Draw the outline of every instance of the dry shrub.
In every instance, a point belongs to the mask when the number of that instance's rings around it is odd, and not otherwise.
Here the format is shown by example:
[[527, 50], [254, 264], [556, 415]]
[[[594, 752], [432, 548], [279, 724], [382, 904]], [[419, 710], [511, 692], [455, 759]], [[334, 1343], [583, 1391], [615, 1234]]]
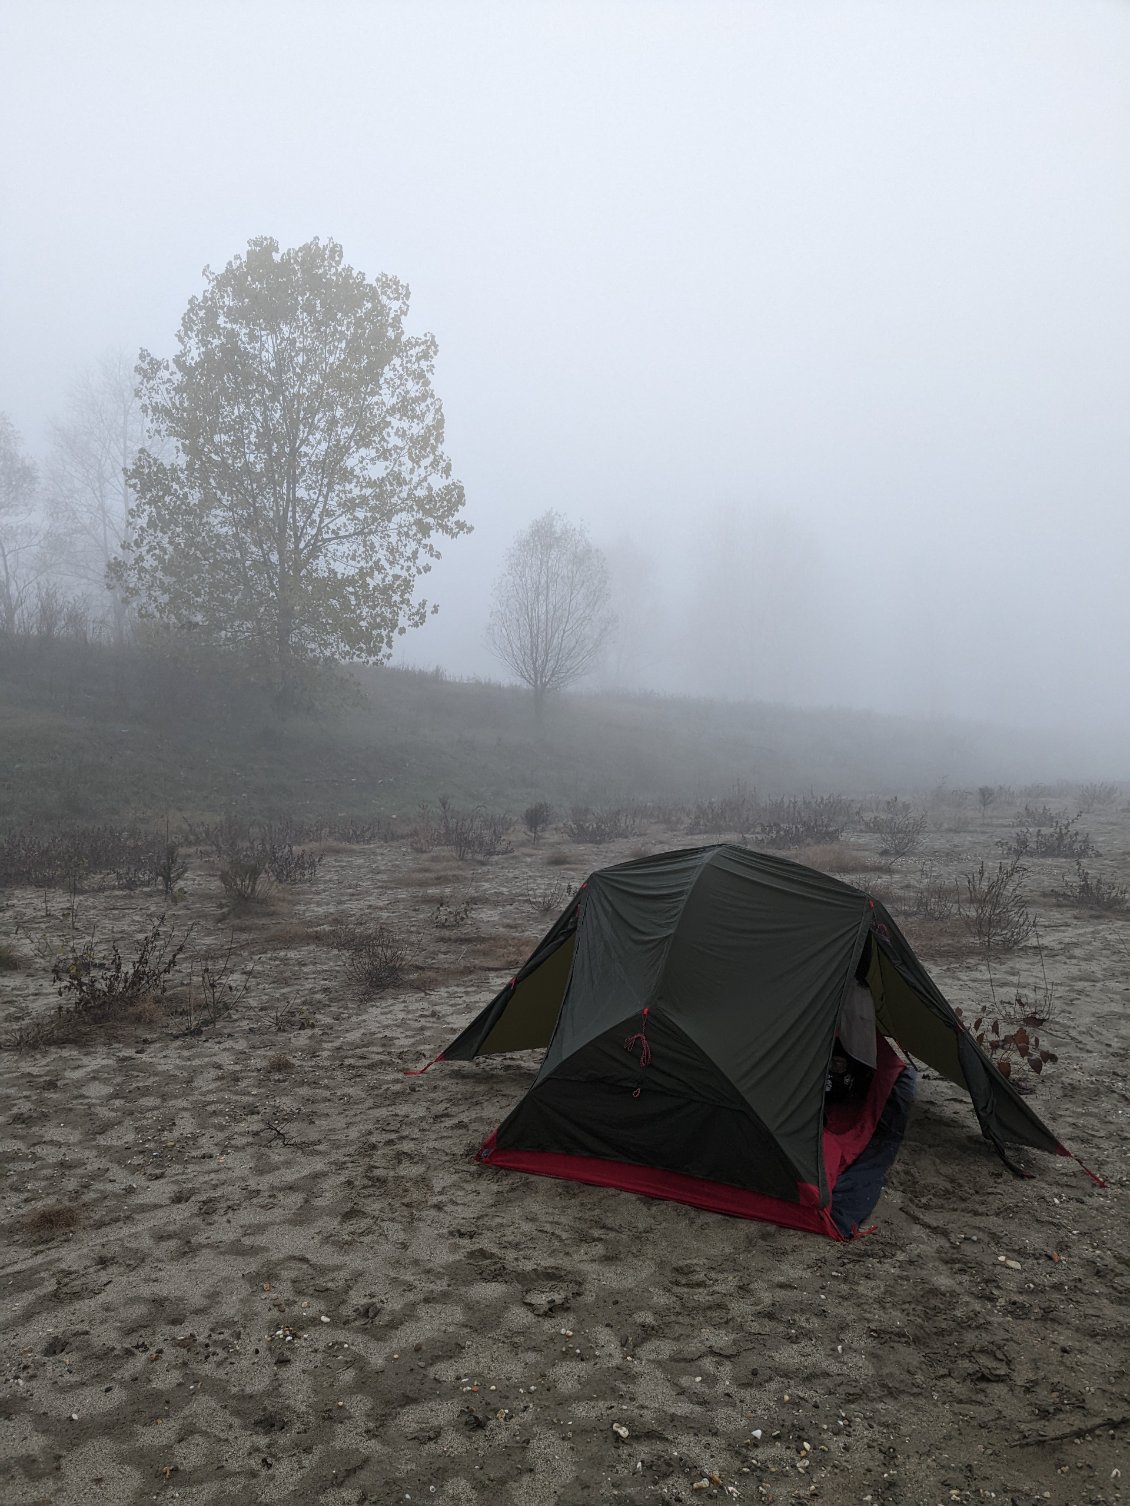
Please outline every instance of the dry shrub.
[[68, 1043], [82, 1038], [91, 1029], [126, 1020], [148, 1024], [158, 1018], [176, 966], [192, 934], [191, 928], [178, 940], [175, 930], [166, 930], [163, 914], [140, 942], [134, 955], [123, 954], [117, 941], [111, 941], [107, 952], [98, 947], [94, 933], [82, 944], [72, 944], [69, 952], [57, 958], [51, 971], [61, 1001], [52, 1017], [27, 1024], [16, 1034], [15, 1045], [26, 1048]]
[[572, 886], [564, 879], [553, 879], [539, 881], [527, 878], [525, 892], [527, 903], [535, 910], [543, 913], [558, 912], [563, 909], [572, 892]]
[[818, 796], [810, 795], [765, 801], [759, 805], [756, 821], [750, 833], [760, 843], [776, 849], [790, 850], [818, 845], [839, 843], [845, 827], [855, 815], [855, 803], [837, 795]]
[[562, 823], [560, 829], [570, 842], [586, 845], [603, 845], [611, 841], [640, 836], [641, 830], [641, 817], [639, 809], [634, 805], [595, 808], [587, 806], [573, 806], [568, 820]]
[[337, 926], [331, 934], [332, 944], [345, 953], [347, 980], [365, 997], [373, 997], [394, 987], [403, 981], [408, 965], [407, 951], [391, 930], [385, 927]]
[[0, 971], [17, 971], [21, 966], [21, 959], [10, 944], [0, 941]]
[[525, 809], [523, 816], [524, 827], [536, 843], [539, 839], [541, 834], [552, 820], [553, 812], [549, 803], [543, 800], [539, 800]]
[[264, 1070], [269, 1073], [281, 1075], [287, 1075], [292, 1073], [297, 1069], [293, 1060], [283, 1052], [275, 1052], [267, 1061], [264, 1066]]
[[81, 1211], [74, 1203], [53, 1203], [29, 1211], [16, 1221], [16, 1228], [26, 1236], [37, 1239], [46, 1239], [75, 1230], [81, 1221]]
[[1078, 860], [1099, 855], [1089, 832], [1076, 830], [1082, 812], [1071, 818], [1053, 816], [1048, 830], [1038, 822], [1034, 833], [1027, 827], [1016, 831], [1012, 841], [998, 843], [1002, 851], [1015, 858], [1028, 857], [1066, 857]]
[[1033, 929], [1034, 921], [1026, 901], [1024, 889], [1027, 870], [1015, 855], [1008, 863], [1000, 862], [994, 872], [982, 861], [977, 869], [963, 874], [964, 894], [958, 893], [958, 910], [971, 934], [988, 953], [1014, 950], [1027, 940]]
[[928, 826], [928, 817], [925, 812], [898, 800], [898, 796], [886, 801], [879, 811], [863, 820], [864, 829], [877, 835], [880, 840], [880, 855], [897, 859], [911, 855], [916, 851]]
[[262, 906], [269, 897], [274, 884], [264, 856], [256, 853], [244, 853], [231, 856], [220, 872], [220, 883], [231, 911], [241, 911]]
[[1105, 914], [1120, 914], [1130, 910], [1130, 893], [1126, 888], [1101, 875], [1093, 875], [1083, 865], [1081, 861], [1076, 860], [1076, 873], [1074, 878], [1064, 878], [1062, 892], [1053, 896], [1081, 910]]

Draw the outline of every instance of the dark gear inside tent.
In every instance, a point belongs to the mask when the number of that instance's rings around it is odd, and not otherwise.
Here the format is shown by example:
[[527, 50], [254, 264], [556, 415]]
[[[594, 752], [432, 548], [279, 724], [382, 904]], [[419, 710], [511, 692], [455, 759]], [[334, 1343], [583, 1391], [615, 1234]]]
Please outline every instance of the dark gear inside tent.
[[778, 857], [721, 844], [642, 858], [594, 872], [515, 977], [436, 1060], [465, 1060], [489, 1053], [546, 1048], [535, 1083], [478, 1152], [485, 1164], [609, 1186], [842, 1238], [851, 1237], [875, 1205], [902, 1138], [915, 1086], [912, 1057], [969, 1092], [982, 1131], [1008, 1164], [1006, 1143], [1069, 1154], [965, 1029], [883, 906], [852, 885]]

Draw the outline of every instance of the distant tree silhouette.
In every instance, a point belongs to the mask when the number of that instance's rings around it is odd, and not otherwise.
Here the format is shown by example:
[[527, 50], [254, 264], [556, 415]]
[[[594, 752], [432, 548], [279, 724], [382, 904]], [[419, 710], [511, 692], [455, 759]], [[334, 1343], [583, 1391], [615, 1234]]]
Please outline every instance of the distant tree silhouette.
[[488, 628], [488, 640], [493, 652], [533, 691], [535, 715], [542, 717], [546, 696], [579, 680], [594, 664], [615, 622], [607, 566], [602, 552], [590, 542], [584, 530], [551, 509], [537, 519], [513, 542], [494, 590], [494, 604]]
[[40, 545], [42, 532], [35, 515], [36, 467], [24, 454], [18, 432], [6, 415], [0, 414], [0, 630], [10, 634], [16, 631], [27, 595], [36, 578], [31, 562]]

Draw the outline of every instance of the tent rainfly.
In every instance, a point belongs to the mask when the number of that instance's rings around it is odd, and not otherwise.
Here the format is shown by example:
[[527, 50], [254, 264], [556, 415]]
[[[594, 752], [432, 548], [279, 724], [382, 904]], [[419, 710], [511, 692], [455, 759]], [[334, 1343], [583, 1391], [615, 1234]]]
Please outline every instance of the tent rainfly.
[[[965, 1029], [881, 903], [850, 884], [784, 859], [727, 844], [665, 853], [607, 867], [591, 875], [515, 977], [435, 1060], [467, 1060], [483, 1054], [547, 1048], [534, 1084], [477, 1154], [484, 1164], [609, 1186], [842, 1238], [852, 1236], [877, 1199], [905, 1124], [914, 1075], [902, 1052], [969, 1092], [981, 1129], [1007, 1163], [1006, 1143], [1070, 1155]], [[851, 1031], [859, 1038], [861, 996], [873, 1054], [866, 1092], [846, 1103], [827, 1100], [830, 1064]]]

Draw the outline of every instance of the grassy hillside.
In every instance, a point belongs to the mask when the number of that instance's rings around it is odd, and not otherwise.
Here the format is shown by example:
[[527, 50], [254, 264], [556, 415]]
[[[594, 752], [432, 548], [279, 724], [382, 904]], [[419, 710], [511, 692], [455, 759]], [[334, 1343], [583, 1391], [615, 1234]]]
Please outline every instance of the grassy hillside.
[[999, 737], [958, 724], [928, 724], [848, 710], [813, 710], [659, 697], [577, 694], [558, 698], [538, 725], [527, 694], [511, 687], [444, 680], [436, 674], [390, 669], [363, 671], [354, 689], [317, 714], [280, 720], [263, 694], [231, 671], [192, 657], [169, 658], [89, 644], [12, 640], [0, 644], [0, 824], [46, 823], [218, 814], [234, 806], [255, 814], [401, 813], [440, 796], [514, 811], [541, 797], [557, 805], [691, 796], [719, 792], [739, 779], [769, 794], [811, 789], [846, 793], [1065, 775], [1071, 770], [1038, 761]]

